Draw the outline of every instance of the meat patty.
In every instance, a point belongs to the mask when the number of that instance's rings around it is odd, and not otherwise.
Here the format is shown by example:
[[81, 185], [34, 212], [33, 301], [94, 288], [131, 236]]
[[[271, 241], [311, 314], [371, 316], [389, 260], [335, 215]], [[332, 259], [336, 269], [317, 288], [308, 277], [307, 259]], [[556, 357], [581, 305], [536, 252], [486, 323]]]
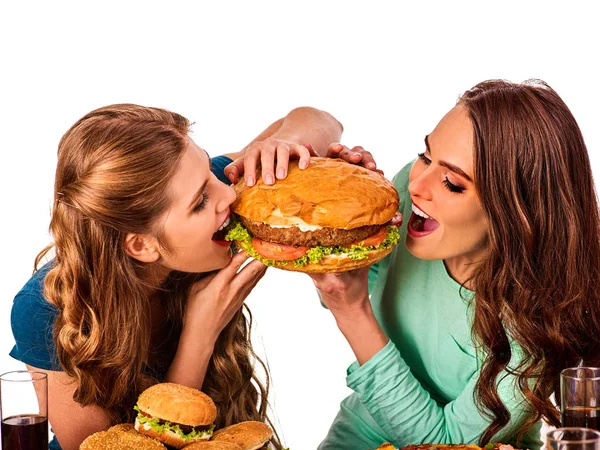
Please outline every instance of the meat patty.
[[320, 245], [326, 246], [345, 245], [364, 239], [377, 233], [384, 225], [378, 225], [366, 226], [348, 230], [332, 228], [324, 228], [313, 231], [302, 232], [298, 227], [280, 228], [274, 228], [267, 224], [260, 222], [251, 221], [245, 218], [240, 217], [243, 224], [250, 232], [253, 235], [263, 240], [271, 242], [294, 246], [303, 246], [314, 247]]

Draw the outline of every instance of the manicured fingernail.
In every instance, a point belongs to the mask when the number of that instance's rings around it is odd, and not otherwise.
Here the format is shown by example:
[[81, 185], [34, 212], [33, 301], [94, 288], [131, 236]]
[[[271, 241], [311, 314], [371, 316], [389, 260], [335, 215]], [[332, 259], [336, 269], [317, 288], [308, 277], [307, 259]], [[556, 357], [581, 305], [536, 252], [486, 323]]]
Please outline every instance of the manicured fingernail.
[[285, 169], [283, 168], [279, 168], [277, 171], [277, 178], [280, 179], [284, 179], [286, 175]]
[[234, 184], [234, 176], [231, 172], [228, 177], [232, 184], [233, 182]]
[[355, 157], [355, 158], [360, 156], [360, 153], [355, 153], [351, 156]]
[[246, 183], [249, 187], [254, 185], [254, 178], [251, 176], [247, 176], [246, 179]]
[[375, 169], [376, 167], [377, 166], [373, 163], [372, 162], [368, 163], [366, 167], [370, 169]]
[[301, 162], [300, 160], [299, 167], [302, 169], [306, 169], [304, 168], [308, 167], [308, 161], [304, 160], [302, 160]]
[[266, 184], [270, 185], [273, 184], [273, 176], [271, 174], [267, 174], [265, 177], [265, 180]]

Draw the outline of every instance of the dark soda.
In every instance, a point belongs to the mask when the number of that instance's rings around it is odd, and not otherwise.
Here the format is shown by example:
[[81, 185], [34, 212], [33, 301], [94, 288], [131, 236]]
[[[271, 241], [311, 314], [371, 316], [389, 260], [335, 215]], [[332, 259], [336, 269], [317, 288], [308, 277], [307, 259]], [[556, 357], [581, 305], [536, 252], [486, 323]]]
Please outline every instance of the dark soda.
[[567, 408], [562, 414], [562, 423], [563, 427], [578, 427], [592, 429], [600, 431], [600, 408], [596, 407], [584, 408], [586, 407], [576, 407], [572, 408]]
[[2, 434], [2, 450], [47, 450], [48, 446], [48, 422], [46, 417], [33, 414], [12, 416], [2, 420], [1, 428]]

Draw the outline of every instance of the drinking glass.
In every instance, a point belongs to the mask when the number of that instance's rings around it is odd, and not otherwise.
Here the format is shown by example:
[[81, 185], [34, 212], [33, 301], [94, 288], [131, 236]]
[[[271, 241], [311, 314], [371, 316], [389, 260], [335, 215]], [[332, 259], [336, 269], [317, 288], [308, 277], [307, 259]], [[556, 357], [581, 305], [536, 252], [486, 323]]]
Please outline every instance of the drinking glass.
[[596, 430], [600, 430], [600, 368], [590, 367], [575, 367], [564, 369], [560, 375], [561, 409], [561, 419], [563, 427], [575, 427], [590, 428]]
[[21, 370], [0, 374], [0, 411], [2, 442], [2, 450], [47, 450], [48, 446], [47, 393], [47, 375], [42, 372]]
[[546, 450], [600, 450], [600, 432], [590, 429], [575, 427], [565, 427], [563, 428], [558, 428], [547, 433]]

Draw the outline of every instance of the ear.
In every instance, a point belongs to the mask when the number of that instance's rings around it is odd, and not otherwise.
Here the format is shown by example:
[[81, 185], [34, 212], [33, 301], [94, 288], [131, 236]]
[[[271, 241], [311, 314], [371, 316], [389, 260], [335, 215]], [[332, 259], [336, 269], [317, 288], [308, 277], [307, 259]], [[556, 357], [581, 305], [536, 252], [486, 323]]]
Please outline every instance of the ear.
[[149, 263], [155, 262], [160, 258], [160, 254], [158, 250], [159, 245], [154, 237], [147, 235], [142, 235], [131, 233], [127, 233], [124, 244], [126, 253], [130, 256], [139, 261]]

